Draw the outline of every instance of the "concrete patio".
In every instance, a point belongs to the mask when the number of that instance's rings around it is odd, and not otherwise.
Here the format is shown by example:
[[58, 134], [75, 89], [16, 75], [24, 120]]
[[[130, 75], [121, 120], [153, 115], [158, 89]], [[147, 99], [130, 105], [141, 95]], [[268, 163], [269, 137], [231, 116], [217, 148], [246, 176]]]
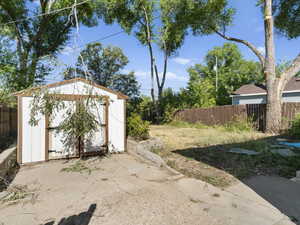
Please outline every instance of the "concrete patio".
[[1, 203], [0, 210], [0, 225], [31, 225], [35, 224], [48, 225], [69, 225], [73, 224], [88, 225], [121, 225], [147, 224], [155, 225], [170, 224], [175, 225], [179, 224], [224, 225], [255, 225], [259, 224], [268, 225], [284, 225], [293, 224], [287, 217], [245, 185], [241, 183], [231, 189], [222, 190], [201, 181], [189, 178], [174, 179], [173, 174], [167, 170], [155, 167], [126, 154], [121, 154], [99, 159], [91, 159], [83, 161], [83, 165], [90, 169], [77, 172], [67, 171], [79, 160], [63, 161], [53, 161], [32, 166], [22, 167], [11, 185], [27, 185], [28, 190], [34, 193], [34, 197], [9, 204], [9, 202]]

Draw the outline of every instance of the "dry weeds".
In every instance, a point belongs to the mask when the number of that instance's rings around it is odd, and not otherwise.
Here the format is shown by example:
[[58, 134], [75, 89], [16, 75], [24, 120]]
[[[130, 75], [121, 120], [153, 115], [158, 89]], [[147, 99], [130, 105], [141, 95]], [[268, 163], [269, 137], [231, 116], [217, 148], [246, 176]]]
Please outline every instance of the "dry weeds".
[[[176, 127], [168, 125], [163, 126], [151, 126], [150, 135], [161, 138], [166, 143], [166, 148], [158, 152], [166, 161], [169, 166], [179, 171], [189, 177], [193, 177], [204, 181], [219, 187], [226, 187], [231, 185], [239, 179], [247, 178], [253, 175], [262, 174], [268, 174], [284, 176], [288, 178], [293, 177], [300, 164], [300, 157], [286, 158], [270, 153], [269, 149], [275, 138], [259, 132], [251, 131], [240, 131], [236, 132], [227, 130], [221, 127]], [[234, 147], [243, 148], [262, 152], [257, 156], [252, 156], [229, 153], [226, 151]]]

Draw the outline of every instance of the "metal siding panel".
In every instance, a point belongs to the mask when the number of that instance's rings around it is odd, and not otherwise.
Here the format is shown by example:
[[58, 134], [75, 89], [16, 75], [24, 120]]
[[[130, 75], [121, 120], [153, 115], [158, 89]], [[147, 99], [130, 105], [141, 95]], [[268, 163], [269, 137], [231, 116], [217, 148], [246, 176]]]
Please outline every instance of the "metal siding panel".
[[23, 134], [22, 153], [22, 163], [27, 163], [32, 162], [32, 159], [31, 154], [32, 156], [31, 149], [31, 144], [32, 146], [31, 139], [31, 129], [29, 124], [28, 124], [30, 112], [29, 107], [29, 97], [23, 97], [22, 105], [23, 113], [23, 122], [22, 126]]
[[[68, 84], [53, 88], [50, 88], [50, 92], [54, 92], [62, 94], [83, 94], [104, 95], [109, 96], [110, 100], [109, 111], [109, 152], [123, 152], [125, 149], [125, 145], [124, 141], [125, 135], [125, 128], [124, 99], [118, 99], [117, 95], [94, 87], [79, 81], [79, 82]], [[41, 161], [45, 160], [45, 118], [43, 117], [37, 126], [33, 127], [28, 124], [30, 117], [30, 102], [33, 97], [24, 97], [23, 110], [23, 122], [22, 126], [23, 130], [23, 136], [22, 153], [23, 163], [27, 163], [32, 162]]]
[[30, 113], [30, 102], [32, 98], [30, 97], [24, 97], [23, 100], [23, 134], [22, 159], [23, 157], [22, 163], [26, 163], [42, 161], [45, 160], [45, 126], [45, 119], [46, 118], [42, 117], [37, 126], [31, 126], [29, 125]]
[[125, 151], [124, 140], [125, 136], [124, 127], [125, 122], [124, 119], [125, 118], [124, 111], [124, 105], [123, 100], [115, 100], [110, 104], [109, 109], [109, 141], [110, 143], [109, 148], [110, 152], [121, 152]]
[[61, 94], [85, 94], [100, 95], [104, 95], [108, 96], [112, 99], [118, 99], [117, 95], [111, 93], [106, 91], [87, 84], [80, 81], [78, 81], [78, 82], [64, 85], [52, 88], [50, 88], [50, 91], [57, 92]]

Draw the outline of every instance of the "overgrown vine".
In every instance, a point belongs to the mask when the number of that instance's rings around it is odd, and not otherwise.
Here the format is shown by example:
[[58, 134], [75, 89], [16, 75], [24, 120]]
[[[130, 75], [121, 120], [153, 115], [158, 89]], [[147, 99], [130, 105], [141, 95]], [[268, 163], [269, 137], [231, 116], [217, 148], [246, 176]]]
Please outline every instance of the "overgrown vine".
[[[103, 97], [99, 96], [96, 97], [89, 94], [84, 98], [80, 98], [76, 99], [76, 103], [75, 107], [69, 107], [64, 115], [63, 120], [59, 124], [57, 128], [56, 132], [63, 132], [63, 137], [62, 141], [65, 147], [65, 151], [69, 152], [72, 149], [78, 144], [79, 137], [82, 138], [82, 141], [93, 137], [93, 136], [98, 129], [100, 125], [95, 114], [91, 110], [97, 108], [95, 109], [99, 110], [99, 106], [103, 103]], [[49, 124], [54, 119], [58, 112], [66, 107], [68, 107], [65, 103], [64, 99], [60, 97], [59, 93], [51, 93], [47, 90], [37, 89], [33, 94], [33, 99], [30, 106], [30, 117], [29, 124], [36, 127], [43, 116], [47, 116], [49, 119]]]

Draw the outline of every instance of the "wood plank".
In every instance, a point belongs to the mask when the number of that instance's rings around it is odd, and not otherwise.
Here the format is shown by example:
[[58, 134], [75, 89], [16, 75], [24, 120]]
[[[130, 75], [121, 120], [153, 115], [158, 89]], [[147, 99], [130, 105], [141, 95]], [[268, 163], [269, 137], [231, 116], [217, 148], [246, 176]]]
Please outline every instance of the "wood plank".
[[50, 144], [49, 139], [49, 116], [47, 115], [45, 115], [45, 161], [48, 161], [49, 159], [49, 142]]
[[20, 96], [18, 96], [18, 132], [17, 149], [17, 162], [20, 164], [22, 164], [22, 147], [23, 139], [22, 128], [23, 124], [22, 113], [22, 97]]

